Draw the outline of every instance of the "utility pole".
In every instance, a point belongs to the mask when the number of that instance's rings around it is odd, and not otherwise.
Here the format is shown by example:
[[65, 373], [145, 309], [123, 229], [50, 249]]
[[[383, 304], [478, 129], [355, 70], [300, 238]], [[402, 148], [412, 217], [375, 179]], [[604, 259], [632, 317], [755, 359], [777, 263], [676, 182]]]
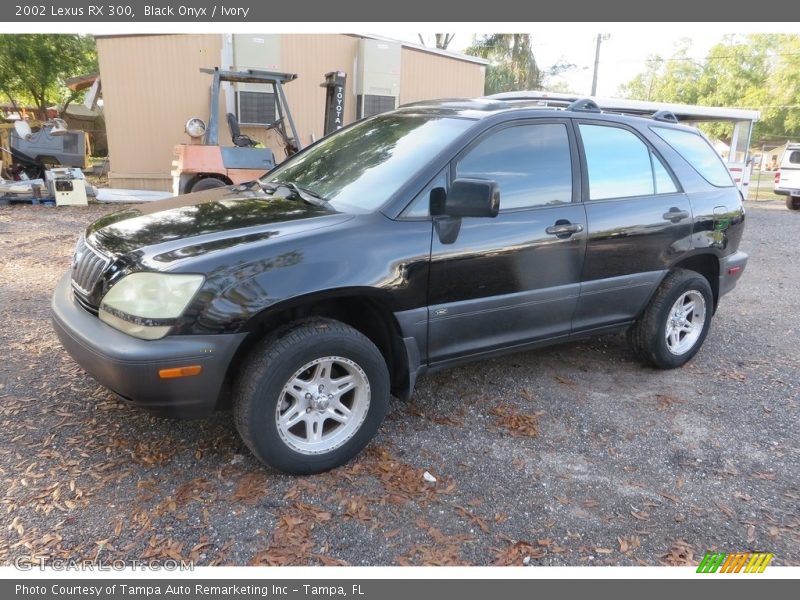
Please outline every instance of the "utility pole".
[[591, 96], [596, 96], [598, 73], [600, 50], [602, 41], [608, 40], [611, 34], [599, 34], [598, 32], [596, 39], [596, 48], [592, 83], [591, 92]]

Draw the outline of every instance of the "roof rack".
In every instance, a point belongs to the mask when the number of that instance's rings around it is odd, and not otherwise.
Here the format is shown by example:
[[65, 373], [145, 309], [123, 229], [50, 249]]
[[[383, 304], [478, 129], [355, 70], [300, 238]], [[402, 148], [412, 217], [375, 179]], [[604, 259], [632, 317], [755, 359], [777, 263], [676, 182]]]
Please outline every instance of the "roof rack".
[[599, 106], [594, 100], [587, 98], [582, 98], [574, 101], [567, 106], [566, 110], [581, 112], [585, 112], [598, 113], [602, 112]]
[[[608, 112], [634, 116], [654, 118], [654, 113], [663, 110], [672, 113], [677, 118], [678, 124], [684, 121], [699, 122], [718, 122], [757, 121], [760, 117], [759, 111], [747, 109], [703, 106], [613, 98], [592, 97], [604, 113]], [[526, 90], [515, 92], [504, 92], [488, 96], [493, 99], [509, 101], [532, 101], [543, 102], [550, 106], [566, 106], [580, 99], [580, 95], [554, 92], [546, 92], [539, 90]]]
[[652, 114], [651, 117], [653, 120], [665, 122], [675, 123], [679, 122], [676, 116], [673, 112], [665, 110], [659, 110]]

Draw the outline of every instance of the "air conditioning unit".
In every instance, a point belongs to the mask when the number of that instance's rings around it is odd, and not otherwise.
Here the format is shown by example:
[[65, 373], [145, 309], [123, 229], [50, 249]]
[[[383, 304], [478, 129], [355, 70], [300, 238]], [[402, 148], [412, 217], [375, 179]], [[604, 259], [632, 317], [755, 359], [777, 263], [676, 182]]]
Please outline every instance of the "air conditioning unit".
[[237, 107], [237, 115], [240, 125], [267, 125], [273, 123], [277, 118], [275, 94], [271, 92], [265, 91], [265, 86], [240, 83], [236, 83], [235, 88]]
[[366, 117], [395, 109], [399, 103], [401, 64], [401, 46], [400, 42], [368, 39], [361, 39], [359, 43], [358, 65], [355, 90], [356, 96], [356, 109], [358, 118]]
[[[233, 34], [232, 39], [234, 70], [243, 71], [251, 69], [256, 70], [281, 71], [281, 34]], [[276, 99], [269, 87], [263, 85], [243, 83], [236, 83], [233, 87], [235, 98], [237, 118], [240, 124], [246, 126], [251, 125], [264, 126], [272, 123], [277, 119], [276, 108]]]

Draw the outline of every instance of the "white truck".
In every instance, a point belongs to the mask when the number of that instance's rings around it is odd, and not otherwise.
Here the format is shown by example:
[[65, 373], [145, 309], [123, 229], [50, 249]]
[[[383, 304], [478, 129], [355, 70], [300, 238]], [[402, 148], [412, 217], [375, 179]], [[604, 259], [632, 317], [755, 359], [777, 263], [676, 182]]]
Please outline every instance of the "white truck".
[[786, 205], [789, 210], [800, 210], [800, 143], [789, 143], [784, 153], [778, 170], [775, 175], [774, 191], [777, 194], [786, 196]]

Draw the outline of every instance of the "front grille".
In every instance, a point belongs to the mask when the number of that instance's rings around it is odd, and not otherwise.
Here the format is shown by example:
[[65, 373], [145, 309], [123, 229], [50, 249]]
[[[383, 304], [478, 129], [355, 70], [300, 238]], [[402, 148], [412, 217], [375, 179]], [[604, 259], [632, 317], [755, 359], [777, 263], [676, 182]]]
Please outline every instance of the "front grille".
[[96, 316], [98, 315], [99, 311], [98, 307], [90, 303], [88, 299], [81, 295], [78, 291], [73, 289], [73, 294], [76, 301], [83, 309], [92, 314]]
[[78, 242], [73, 259], [72, 266], [72, 284], [76, 291], [86, 298], [90, 297], [103, 272], [110, 263], [110, 258], [104, 256], [87, 244], [83, 236]]

